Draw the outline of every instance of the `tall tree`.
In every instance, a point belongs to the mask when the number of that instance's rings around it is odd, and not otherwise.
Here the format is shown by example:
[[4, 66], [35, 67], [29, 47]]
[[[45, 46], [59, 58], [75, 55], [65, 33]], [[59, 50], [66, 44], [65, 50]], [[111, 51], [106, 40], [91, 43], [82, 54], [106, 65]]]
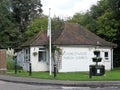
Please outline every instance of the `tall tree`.
[[15, 26], [14, 21], [11, 14], [9, 1], [7, 0], [0, 0], [0, 48], [4, 48], [11, 47], [14, 45], [17, 45], [15, 44], [19, 42], [14, 42], [14, 38], [18, 39], [16, 38], [18, 38], [17, 34], [19, 33], [15, 30], [16, 28], [16, 24]]
[[16, 47], [17, 46], [21, 44], [21, 41], [22, 43], [24, 39], [23, 35], [24, 37], [24, 32], [26, 31], [28, 26], [29, 26], [30, 22], [32, 22], [33, 18], [37, 17], [41, 17], [40, 16], [42, 12], [41, 6], [42, 7], [40, 0], [33, 0], [35, 1], [31, 0], [0, 0], [0, 48]]
[[97, 34], [101, 37], [102, 37], [108, 41], [114, 42], [116, 39], [117, 32], [117, 28], [119, 25], [119, 23], [114, 19], [113, 14], [112, 12], [108, 11], [106, 11], [102, 16], [98, 17], [97, 22], [99, 26], [98, 27]]
[[34, 18], [34, 19], [30, 24], [25, 33], [26, 39], [32, 38], [30, 37], [32, 36], [40, 31], [45, 30], [47, 30], [47, 26], [48, 20], [47, 16], [43, 16], [39, 18]]
[[19, 28], [21, 32], [24, 32], [27, 28], [27, 27], [29, 24], [31, 20], [33, 20], [34, 17], [39, 17], [41, 15], [42, 11], [41, 7], [42, 7], [41, 1], [39, 0], [11, 0], [11, 4], [13, 13], [13, 17], [15, 18], [17, 24], [18, 23], [19, 24]]
[[54, 30], [58, 29], [61, 25], [63, 21], [63, 20], [58, 17], [54, 16], [51, 21], [53, 22], [51, 23], [52, 25], [51, 29]]

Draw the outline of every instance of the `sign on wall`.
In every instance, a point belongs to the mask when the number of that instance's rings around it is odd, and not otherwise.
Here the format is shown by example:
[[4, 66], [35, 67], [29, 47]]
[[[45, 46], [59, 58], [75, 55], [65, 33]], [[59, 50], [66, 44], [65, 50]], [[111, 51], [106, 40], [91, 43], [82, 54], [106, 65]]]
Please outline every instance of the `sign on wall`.
[[88, 55], [87, 52], [81, 51], [77, 52], [71, 51], [73, 52], [65, 52], [63, 56], [63, 59], [68, 60], [84, 60], [88, 59]]

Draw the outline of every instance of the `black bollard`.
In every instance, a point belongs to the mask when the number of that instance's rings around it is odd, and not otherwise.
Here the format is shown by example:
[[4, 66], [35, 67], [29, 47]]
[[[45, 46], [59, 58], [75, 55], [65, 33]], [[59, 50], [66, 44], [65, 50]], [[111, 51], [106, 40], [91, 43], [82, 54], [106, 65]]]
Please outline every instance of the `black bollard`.
[[29, 76], [32, 76], [32, 73], [31, 62], [29, 62]]
[[15, 70], [15, 74], [17, 74], [17, 59], [18, 58], [14, 57], [15, 64], [14, 68]]
[[15, 74], [17, 74], [17, 65], [15, 63]]
[[56, 64], [54, 64], [54, 78], [56, 78]]
[[90, 65], [89, 70], [89, 77], [91, 80], [92, 76], [92, 67]]

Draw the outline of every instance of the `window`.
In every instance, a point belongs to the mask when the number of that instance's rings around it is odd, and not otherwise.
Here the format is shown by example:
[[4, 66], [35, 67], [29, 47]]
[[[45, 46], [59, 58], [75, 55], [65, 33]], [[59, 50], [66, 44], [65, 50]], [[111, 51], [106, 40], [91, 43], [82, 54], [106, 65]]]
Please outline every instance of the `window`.
[[45, 48], [39, 48], [40, 51], [45, 51]]
[[38, 62], [42, 61], [46, 61], [46, 52], [44, 51], [39, 51], [38, 54]]
[[105, 52], [104, 55], [105, 59], [108, 60], [108, 52]]
[[30, 61], [30, 49], [29, 48], [25, 48], [24, 53], [25, 51], [24, 56], [24, 62], [26, 62]]
[[27, 49], [25, 50], [26, 54], [29, 54], [29, 50]]

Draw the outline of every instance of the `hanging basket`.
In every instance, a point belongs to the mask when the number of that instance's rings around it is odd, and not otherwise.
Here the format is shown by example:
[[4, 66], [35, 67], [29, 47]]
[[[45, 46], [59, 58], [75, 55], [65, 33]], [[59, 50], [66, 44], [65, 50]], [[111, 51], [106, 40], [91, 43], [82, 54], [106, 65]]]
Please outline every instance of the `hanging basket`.
[[97, 50], [93, 52], [95, 53], [93, 54], [97, 55], [101, 52], [98, 50]]
[[93, 62], [101, 62], [102, 58], [98, 57], [94, 57], [93, 59], [92, 57]]
[[37, 52], [33, 52], [33, 55], [36, 56], [37, 54]]

